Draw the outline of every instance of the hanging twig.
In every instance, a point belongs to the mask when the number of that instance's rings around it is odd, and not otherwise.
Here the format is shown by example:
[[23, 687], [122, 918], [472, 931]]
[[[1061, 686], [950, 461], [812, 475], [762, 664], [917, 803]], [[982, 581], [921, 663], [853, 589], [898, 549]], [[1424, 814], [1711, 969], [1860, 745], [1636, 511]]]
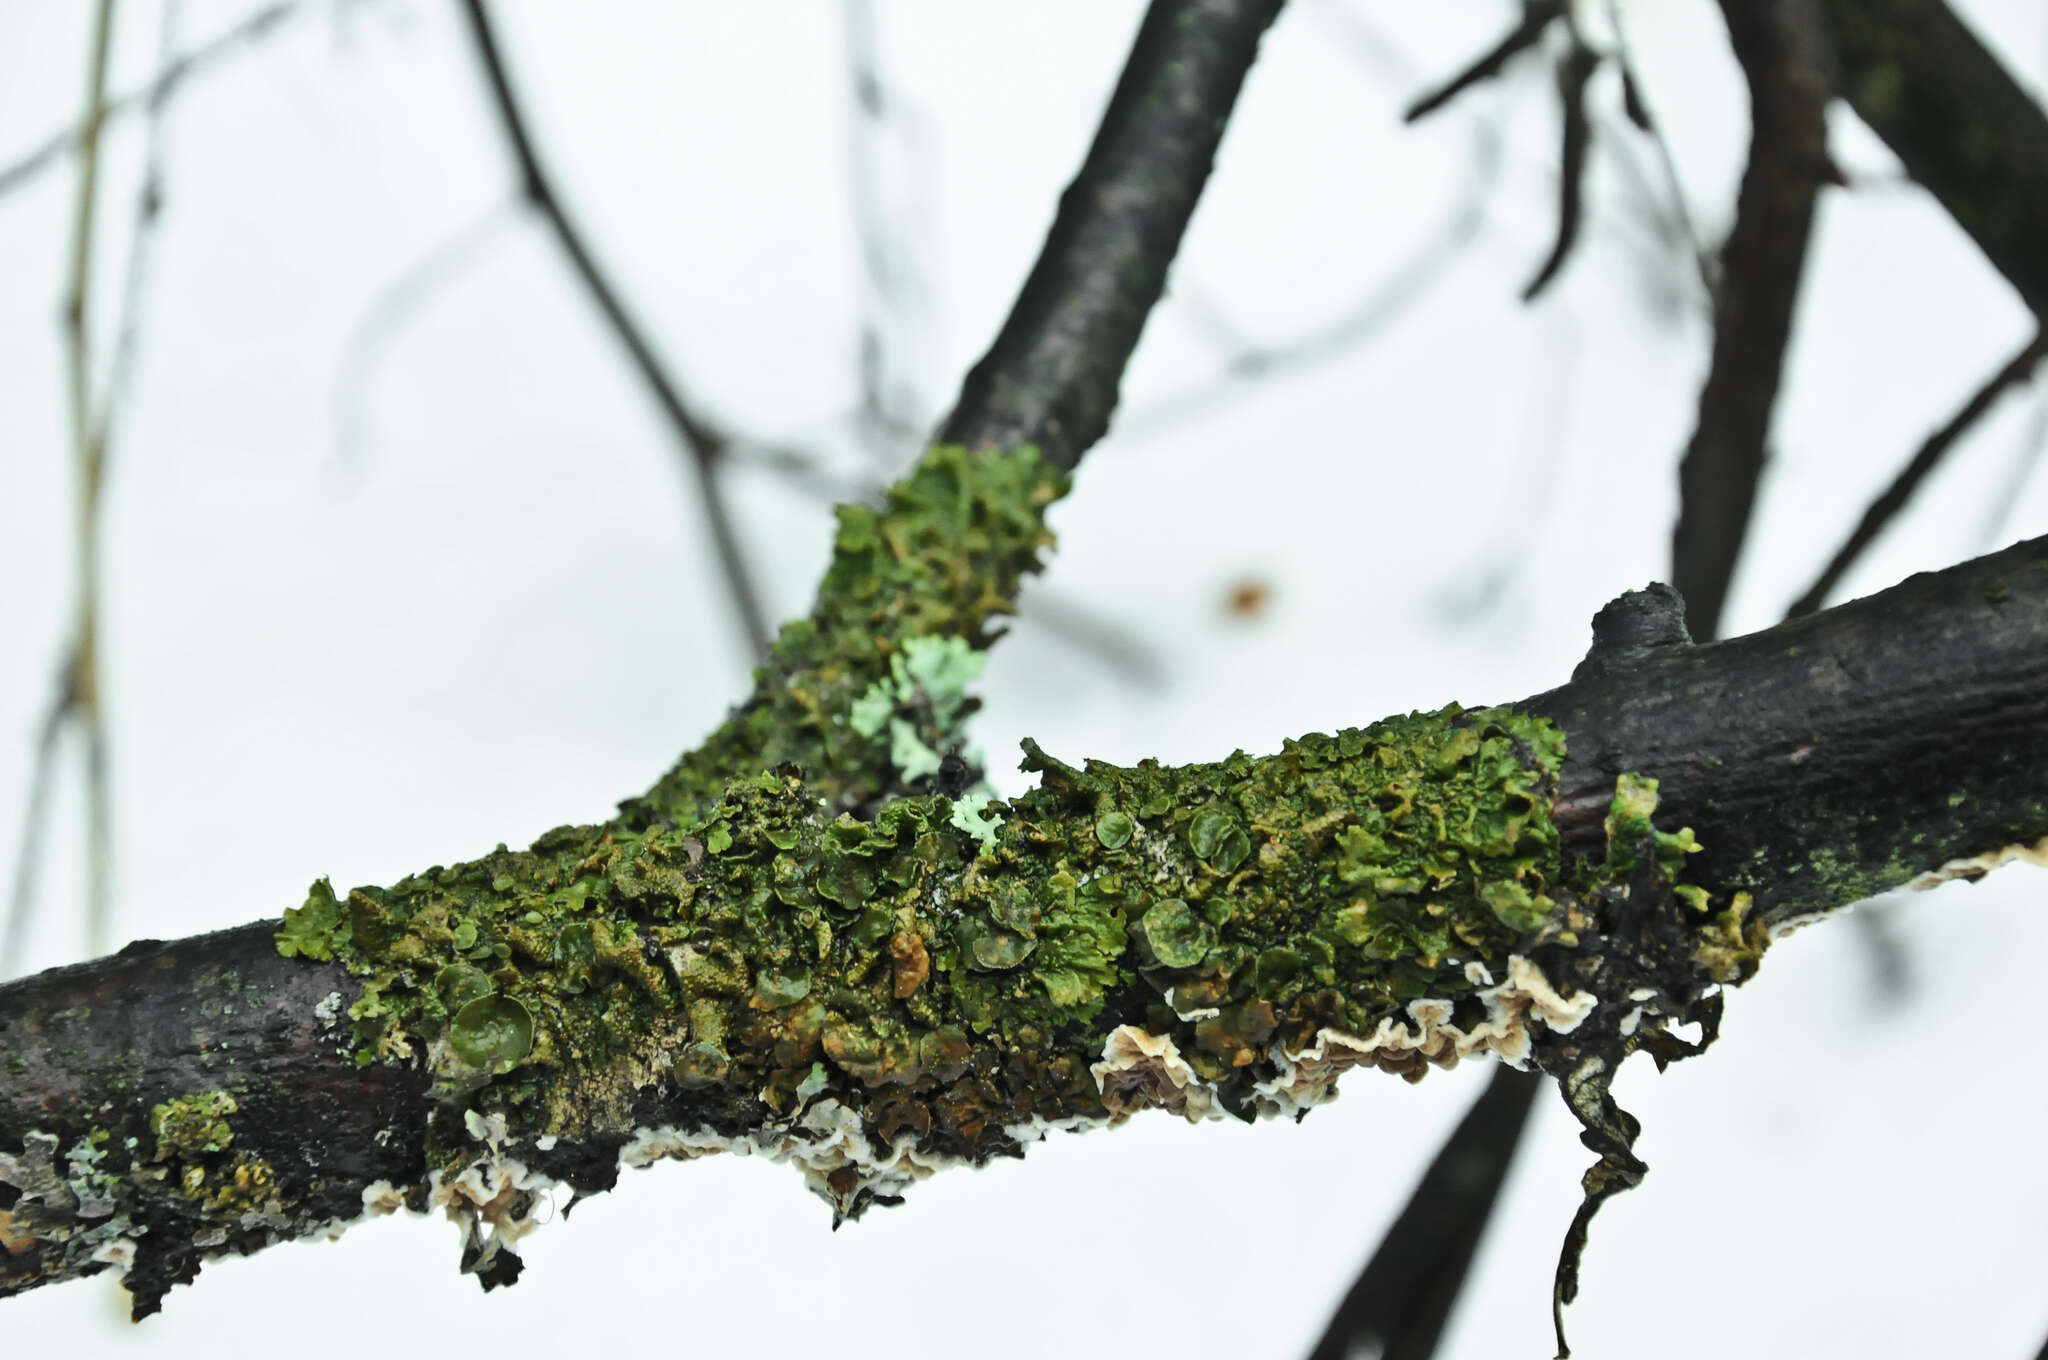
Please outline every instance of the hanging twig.
[[1599, 62], [1598, 56], [1575, 36], [1569, 48], [1557, 59], [1556, 80], [1562, 123], [1557, 234], [1551, 252], [1523, 290], [1522, 301], [1533, 301], [1555, 279], [1576, 244], [1583, 215], [1584, 181], [1591, 141], [1591, 127], [1585, 101], [1587, 85]]
[[1425, 1360], [1432, 1355], [1461, 1289], [1525, 1127], [1534, 1098], [1545, 1082], [1541, 1072], [1519, 1070], [1503, 1063], [1494, 1068], [1483, 1091], [1440, 1150], [1406, 1205], [1333, 1315], [1308, 1360], [1344, 1360], [1364, 1354], [1384, 1360]]
[[629, 355], [646, 388], [670, 423], [697, 483], [708, 527], [752, 661], [766, 655], [772, 637], [736, 532], [718, 486], [715, 465], [727, 441], [723, 433], [693, 412], [635, 321], [566, 214], [552, 182], [543, 172], [509, 79], [483, 0], [462, 0], [476, 50], [487, 77], [498, 119], [519, 168], [521, 193], [546, 222], [575, 275]]
[[1694, 221], [1672, 148], [1657, 118], [1643, 98], [1641, 81], [1624, 21], [1620, 0], [1605, 0], [1615, 43], [1613, 56], [1622, 73], [1629, 120], [1649, 138], [1661, 168], [1672, 216], [1693, 258], [1706, 296], [1711, 299], [1717, 291], [1715, 266]]
[[1418, 98], [1405, 111], [1405, 122], [1415, 122], [1438, 110], [1472, 86], [1499, 76], [1513, 58], [1538, 44], [1549, 24], [1565, 13], [1564, 0], [1525, 0], [1521, 21], [1493, 47], [1437, 89]]
[[354, 465], [367, 440], [366, 394], [379, 354], [435, 293], [446, 286], [466, 267], [474, 263], [486, 245], [511, 218], [515, 203], [508, 199], [492, 205], [453, 230], [408, 265], [365, 308], [349, 332], [333, 380], [329, 402], [335, 428], [335, 459], [346, 468]]

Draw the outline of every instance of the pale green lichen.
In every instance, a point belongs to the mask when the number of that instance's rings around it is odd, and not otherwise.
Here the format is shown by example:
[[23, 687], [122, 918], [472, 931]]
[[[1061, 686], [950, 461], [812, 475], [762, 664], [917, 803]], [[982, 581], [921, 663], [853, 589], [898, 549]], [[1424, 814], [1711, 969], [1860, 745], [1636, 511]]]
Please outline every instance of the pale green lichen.
[[985, 851], [993, 848], [1001, 825], [1001, 817], [987, 815], [987, 810], [993, 801], [992, 795], [981, 793], [969, 793], [953, 800], [948, 820], [950, 825], [977, 838]]

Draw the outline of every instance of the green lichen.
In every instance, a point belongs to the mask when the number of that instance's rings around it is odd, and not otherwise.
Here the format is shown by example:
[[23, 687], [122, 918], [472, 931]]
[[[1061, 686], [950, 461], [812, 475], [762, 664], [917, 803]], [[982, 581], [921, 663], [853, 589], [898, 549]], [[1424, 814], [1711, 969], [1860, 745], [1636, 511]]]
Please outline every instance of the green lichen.
[[990, 794], [970, 793], [953, 800], [948, 820], [950, 825], [977, 838], [985, 849], [993, 848], [1001, 822], [1000, 817], [987, 815], [987, 809], [994, 800]]
[[327, 879], [323, 878], [313, 884], [303, 906], [285, 909], [277, 943], [280, 954], [286, 957], [303, 957], [318, 961], [328, 961], [348, 939], [348, 922]]
[[196, 1158], [204, 1154], [221, 1152], [232, 1144], [234, 1136], [229, 1117], [238, 1112], [239, 1106], [234, 1097], [225, 1090], [209, 1090], [156, 1105], [150, 1111], [149, 1126], [157, 1144], [154, 1160], [165, 1161], [175, 1158]]
[[707, 815], [732, 779], [789, 763], [802, 769], [811, 788], [838, 809], [869, 811], [883, 796], [908, 792], [934, 772], [968, 707], [963, 694], [1001, 616], [1012, 613], [1021, 577], [1038, 570], [1040, 554], [1053, 543], [1042, 514], [1068, 488], [1065, 476], [1030, 449], [980, 453], [942, 445], [929, 451], [911, 473], [890, 488], [883, 507], [841, 506], [833, 558], [809, 617], [786, 624], [756, 677], [752, 695], [699, 749], [686, 756], [645, 795], [621, 807], [621, 828], [638, 832], [660, 823], [688, 825]]
[[[694, 1093], [705, 1122], [747, 1126], [825, 1091], [874, 1115], [914, 1101], [929, 1139], [977, 1156], [1007, 1122], [1103, 1112], [1090, 1068], [1116, 1022], [1177, 1031], [1195, 1069], [1240, 1102], [1271, 1039], [1301, 1047], [1326, 1024], [1365, 1032], [1416, 997], [1472, 998], [1471, 962], [1492, 968], [1564, 918], [1565, 868], [1548, 808], [1564, 744], [1549, 722], [1511, 711], [1449, 709], [1287, 743], [1278, 755], [1189, 766], [1068, 767], [1026, 746], [1044, 786], [1005, 807], [924, 794], [887, 801], [869, 819], [839, 811], [793, 768], [736, 781], [691, 825], [561, 828], [532, 847], [349, 892], [317, 935], [364, 981], [352, 1011], [359, 1061], [426, 1061], [446, 1095], [505, 1112], [515, 1128], [559, 1134], [632, 1119], [638, 1094], [658, 1072]], [[279, 938], [304, 954], [307, 930], [289, 927]]]

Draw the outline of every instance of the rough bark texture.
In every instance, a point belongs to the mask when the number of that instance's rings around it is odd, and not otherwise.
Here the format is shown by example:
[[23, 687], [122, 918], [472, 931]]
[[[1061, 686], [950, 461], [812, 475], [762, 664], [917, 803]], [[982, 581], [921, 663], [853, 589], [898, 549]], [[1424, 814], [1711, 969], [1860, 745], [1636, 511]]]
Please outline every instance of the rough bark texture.
[[1667, 643], [1638, 649], [1629, 660], [1584, 665], [1567, 686], [1527, 701], [1566, 730], [1570, 747], [1557, 814], [1568, 847], [1593, 848], [1616, 774], [1632, 770], [1660, 780], [1660, 813], [1693, 828], [1705, 849], [1688, 865], [1691, 876], [1719, 892], [1748, 891], [1772, 924], [1860, 900], [1947, 863], [2042, 839], [2048, 820], [2040, 776], [2048, 755], [2048, 540], [2038, 539], [1767, 631], [1707, 646]]
[[[139, 941], [98, 962], [57, 969], [8, 985], [0, 1015], [0, 1293], [124, 1264], [130, 1287], [151, 1312], [163, 1290], [192, 1278], [203, 1255], [257, 1250], [275, 1238], [302, 1236], [361, 1216], [365, 1185], [414, 1179], [423, 1160], [425, 1071], [392, 1065], [361, 1067], [331, 1039], [332, 1021], [361, 990], [340, 966], [283, 958], [275, 946], [273, 921], [175, 942]], [[222, 1114], [218, 1100], [201, 1102], [202, 1125], [229, 1119], [233, 1136], [223, 1141], [191, 1127], [191, 1097], [232, 1089], [235, 1110]]]

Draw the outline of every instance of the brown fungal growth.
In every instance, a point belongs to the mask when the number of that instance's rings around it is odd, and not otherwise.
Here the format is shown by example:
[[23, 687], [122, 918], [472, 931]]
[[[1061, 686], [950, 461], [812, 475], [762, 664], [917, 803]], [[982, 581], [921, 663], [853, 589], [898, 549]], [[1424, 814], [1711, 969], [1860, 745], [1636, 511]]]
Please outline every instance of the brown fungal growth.
[[930, 974], [930, 959], [923, 940], [913, 932], [898, 932], [890, 938], [889, 947], [892, 966], [892, 995], [896, 1000], [908, 999], [923, 986]]

